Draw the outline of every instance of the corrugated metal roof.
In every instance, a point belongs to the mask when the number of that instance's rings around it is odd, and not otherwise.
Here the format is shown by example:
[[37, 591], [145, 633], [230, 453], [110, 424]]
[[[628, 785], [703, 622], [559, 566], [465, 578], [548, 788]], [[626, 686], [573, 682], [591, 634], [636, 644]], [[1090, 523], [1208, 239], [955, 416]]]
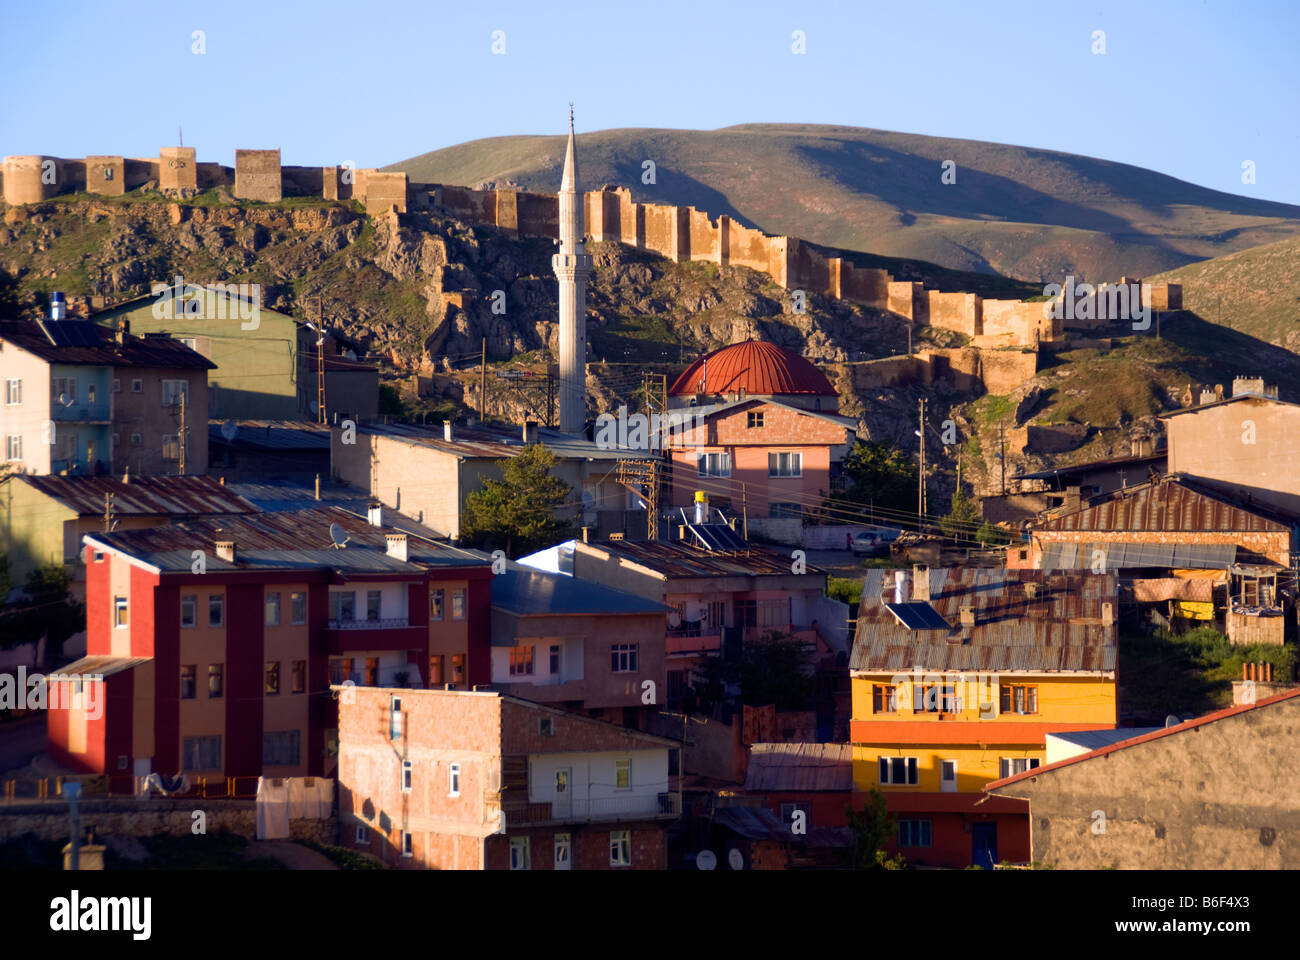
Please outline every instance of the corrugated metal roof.
[[96, 676], [107, 677], [150, 661], [151, 657], [119, 657], [99, 655], [83, 657], [52, 672], [50, 679], [58, 679], [58, 675], [77, 675], [83, 678]]
[[[486, 566], [490, 562], [464, 550], [412, 537], [408, 542], [408, 563], [387, 555], [386, 535], [397, 531], [392, 527], [372, 527], [366, 520], [335, 506], [287, 513], [260, 513], [255, 515], [188, 520], [158, 527], [107, 534], [88, 534], [86, 539], [113, 548], [167, 572], [191, 571], [194, 550], [204, 550], [207, 571], [327, 569], [356, 572], [419, 572], [424, 566]], [[232, 540], [236, 545], [235, 565], [216, 557], [215, 543]], [[333, 548], [329, 529], [336, 523], [349, 538], [342, 549]]]
[[[494, 576], [491, 583], [492, 606], [521, 616], [540, 615], [590, 615], [667, 614], [669, 607], [633, 594], [569, 576], [515, 567]], [[505, 638], [502, 642], [512, 646], [514, 638]]]
[[[216, 369], [216, 365], [178, 340], [160, 336], [128, 336], [122, 345], [117, 344], [114, 331], [91, 321], [65, 320], [43, 320], [38, 322], [24, 321], [0, 321], [0, 338], [51, 363], [71, 365], [89, 365], [119, 367], [142, 367], [207, 370]], [[59, 343], [51, 342], [51, 336]]]
[[[931, 605], [955, 627], [952, 631], [909, 631], [884, 606], [893, 599], [893, 571], [874, 569], [866, 573], [850, 670], [874, 672], [908, 672], [914, 667], [937, 671], [993, 672], [998, 671], [1057, 671], [1112, 672], [1116, 669], [1117, 625], [1101, 623], [1103, 601], [1117, 611], [1117, 578], [1112, 574], [1103, 575], [981, 568], [929, 569]], [[962, 606], [973, 607], [975, 627], [960, 627]]]
[[[503, 459], [516, 456], [525, 448], [521, 428], [488, 425], [468, 426], [453, 424], [453, 440], [446, 441], [442, 425], [436, 427], [411, 424], [384, 424], [371, 422], [358, 426], [358, 432], [388, 437], [453, 455], [463, 459]], [[606, 449], [587, 439], [540, 426], [537, 431], [537, 441], [545, 445], [558, 459], [611, 460], [645, 458], [647, 451], [630, 449]]]
[[850, 744], [826, 743], [754, 743], [751, 748], [745, 784], [746, 791], [762, 792], [849, 791], [853, 788], [852, 748]]
[[1163, 477], [1152, 481], [1120, 490], [1094, 500], [1070, 512], [1057, 514], [1034, 524], [1032, 529], [1045, 531], [1088, 530], [1115, 532], [1196, 532], [1289, 531], [1294, 520], [1273, 509], [1255, 505], [1246, 505], [1184, 477]]
[[208, 428], [210, 442], [244, 448], [267, 450], [328, 450], [330, 446], [330, 429], [328, 425], [304, 421], [284, 420], [210, 420]]
[[1062, 741], [1093, 750], [1115, 743], [1156, 732], [1164, 728], [1143, 728], [1124, 727], [1120, 728], [1086, 731], [1066, 731], [1047, 734]]
[[52, 498], [81, 516], [104, 514], [105, 494], [113, 494], [113, 511], [120, 516], [194, 516], [257, 513], [258, 507], [214, 478], [206, 476], [141, 476], [124, 483], [121, 479], [103, 476], [42, 476], [20, 475], [8, 479], [22, 482]]
[[[682, 541], [624, 541], [602, 541], [592, 544], [575, 544], [576, 548], [592, 547], [650, 568], [669, 577], [749, 576], [756, 575], [788, 575], [793, 573], [790, 554], [767, 547], [750, 544], [746, 550], [731, 552], [709, 552]], [[823, 570], [808, 563], [806, 570], [808, 575], [825, 575]]]
[[1088, 543], [1074, 541], [1049, 541], [1042, 544], [1041, 570], [1099, 570], [1114, 571], [1149, 567], [1164, 568], [1227, 569], [1234, 564], [1238, 547], [1233, 544], [1153, 543], [1114, 541]]
[[797, 395], [837, 396], [835, 389], [825, 375], [811, 362], [798, 354], [769, 342], [749, 340], [721, 348], [699, 358], [684, 371], [670, 387], [669, 394], [674, 396], [702, 393], [709, 395], [718, 395], [742, 391], [747, 394], [764, 396]]

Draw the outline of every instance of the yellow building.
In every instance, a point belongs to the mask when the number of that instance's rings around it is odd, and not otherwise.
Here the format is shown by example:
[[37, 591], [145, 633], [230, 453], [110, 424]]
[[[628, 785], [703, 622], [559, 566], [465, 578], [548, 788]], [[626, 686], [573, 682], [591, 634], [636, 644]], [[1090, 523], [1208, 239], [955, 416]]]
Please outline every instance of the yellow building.
[[1028, 828], [1025, 805], [983, 796], [983, 785], [1045, 763], [1047, 733], [1112, 728], [1116, 725], [1117, 585], [1114, 575], [983, 569], [930, 569], [920, 565], [912, 571], [871, 570], [865, 579], [851, 664], [854, 791], [883, 790], [899, 823], [897, 849], [912, 862], [945, 866], [1028, 860]]

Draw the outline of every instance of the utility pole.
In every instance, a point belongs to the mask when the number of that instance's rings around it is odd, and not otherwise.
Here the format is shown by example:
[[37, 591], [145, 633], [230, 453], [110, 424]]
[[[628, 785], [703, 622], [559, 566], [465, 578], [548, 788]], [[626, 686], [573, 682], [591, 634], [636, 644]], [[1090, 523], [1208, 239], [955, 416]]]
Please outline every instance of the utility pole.
[[111, 533], [113, 524], [114, 514], [114, 496], [111, 492], [104, 494], [105, 511], [104, 514], [104, 533]]
[[742, 533], [745, 540], [748, 541], [747, 514], [747, 484], [742, 481]]
[[178, 472], [181, 476], [185, 475], [186, 429], [186, 392], [184, 389], [180, 392], [179, 399], [178, 457]]
[[481, 353], [480, 386], [480, 394], [479, 415], [480, 423], [485, 423], [486, 419], [486, 337], [482, 338]]
[[1005, 448], [1005, 424], [999, 423], [999, 433], [1000, 451], [999, 456], [1001, 467], [1001, 495], [1005, 497], [1006, 491]]
[[924, 436], [926, 399], [922, 397], [919, 402], [919, 427], [918, 431], [919, 443], [919, 455], [920, 469], [918, 477], [917, 513], [918, 533], [923, 529], [923, 518], [925, 511], [925, 447]]

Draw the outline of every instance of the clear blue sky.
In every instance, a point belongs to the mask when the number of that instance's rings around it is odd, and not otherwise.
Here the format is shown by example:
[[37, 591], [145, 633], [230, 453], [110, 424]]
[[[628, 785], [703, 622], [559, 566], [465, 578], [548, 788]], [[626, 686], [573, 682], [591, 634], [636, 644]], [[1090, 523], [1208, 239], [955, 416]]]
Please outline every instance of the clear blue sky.
[[[93, 153], [147, 156], [176, 141], [178, 124], [201, 159], [231, 164], [235, 148], [280, 148], [286, 164], [382, 165], [481, 136], [562, 132], [568, 100], [575, 100], [579, 131], [622, 127], [716, 128], [746, 122], [828, 123], [1021, 144], [1131, 163], [1223, 191], [1300, 204], [1300, 3], [1290, 0], [1257, 3], [1211, 2], [835, 3], [583, 2], [243, 2], [23, 2], [2, 0], [7, 80], [0, 90], [0, 153], [78, 157]], [[791, 53], [793, 30], [806, 32], [806, 55]], [[1093, 30], [1106, 31], [1106, 54], [1091, 53]], [[1256, 163], [1256, 184], [1241, 184], [1242, 161]], [[505, 30], [506, 54], [491, 53], [494, 30]], [[206, 54], [192, 53], [194, 30], [206, 31]]]

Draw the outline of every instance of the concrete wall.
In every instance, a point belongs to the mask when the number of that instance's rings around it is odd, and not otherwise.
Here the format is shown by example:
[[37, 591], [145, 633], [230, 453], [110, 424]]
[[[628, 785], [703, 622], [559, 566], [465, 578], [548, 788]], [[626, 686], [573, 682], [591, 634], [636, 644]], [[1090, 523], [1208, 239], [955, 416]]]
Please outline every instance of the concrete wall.
[[[1300, 721], [1300, 697], [1263, 706], [1047, 772], [998, 788], [998, 795], [1029, 798], [1032, 859], [1059, 868], [1084, 869], [1106, 868], [1175, 870], [1286, 869], [1300, 868], [1300, 809], [1294, 771], [1300, 760], [1300, 742], [1290, 733]], [[1097, 832], [1098, 810], [1105, 815], [1105, 832]]]
[[279, 149], [271, 150], [251, 150], [237, 149], [235, 156], [235, 181], [234, 194], [237, 198], [272, 203], [280, 201], [283, 195]]

